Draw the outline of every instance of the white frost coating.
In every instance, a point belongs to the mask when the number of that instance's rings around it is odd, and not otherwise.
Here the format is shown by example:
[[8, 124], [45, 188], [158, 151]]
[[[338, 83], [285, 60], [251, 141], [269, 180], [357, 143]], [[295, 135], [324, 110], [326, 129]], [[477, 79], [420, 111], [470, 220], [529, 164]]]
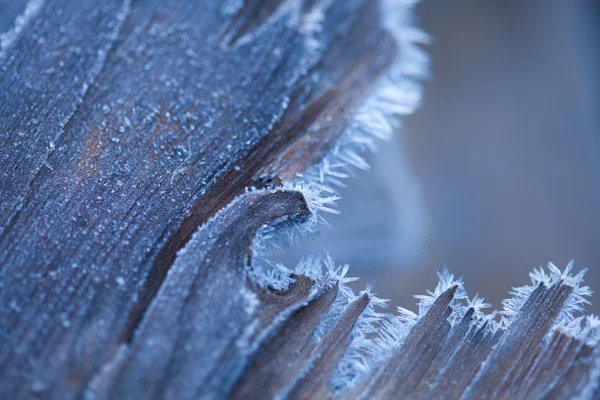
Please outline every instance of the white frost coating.
[[439, 282], [434, 291], [428, 291], [426, 295], [414, 296], [419, 299], [419, 314], [403, 308], [398, 308], [399, 315], [377, 312], [375, 307], [386, 307], [387, 300], [380, 299], [370, 293], [372, 286], [367, 287], [366, 292], [373, 296], [371, 301], [355, 325], [352, 342], [341, 360], [332, 380], [331, 385], [335, 391], [341, 391], [354, 387], [364, 377], [367, 372], [377, 368], [381, 368], [384, 362], [399, 351], [407, 335], [420, 318], [425, 315], [435, 300], [444, 292], [453, 286], [458, 285], [457, 295], [458, 299], [466, 299], [466, 294], [462, 288], [462, 279], [456, 279], [445, 267], [438, 275]]
[[600, 340], [600, 319], [593, 315], [587, 315], [585, 316], [580, 316], [558, 328], [558, 330], [590, 346], [596, 346]]
[[464, 287], [463, 277], [457, 278], [444, 266], [441, 271], [437, 273], [439, 281], [434, 291], [428, 291], [423, 295], [415, 295], [414, 297], [419, 300], [418, 305], [418, 314], [398, 306], [399, 318], [411, 328], [415, 324], [424, 316], [425, 316], [433, 304], [441, 295], [452, 287], [457, 286], [454, 296], [449, 305], [453, 309], [447, 321], [453, 326], [459, 323], [470, 308], [473, 308], [474, 312], [472, 318], [476, 323], [487, 323], [488, 328], [494, 332], [499, 328], [494, 320], [497, 314], [496, 310], [487, 316], [483, 310], [492, 306], [484, 301], [486, 300], [477, 293], [471, 300]]
[[[532, 284], [514, 288], [510, 292], [514, 296], [503, 301], [503, 311], [495, 310], [488, 314], [482, 310], [492, 306], [477, 294], [470, 300], [465, 290], [462, 277], [458, 279], [444, 267], [438, 274], [439, 280], [438, 284], [433, 292], [429, 291], [424, 295], [417, 295], [419, 312], [415, 313], [399, 307], [398, 311], [400, 320], [411, 327], [423, 317], [440, 295], [453, 286], [458, 285], [454, 298], [449, 306], [454, 309], [448, 320], [454, 326], [465, 314], [470, 307], [474, 309], [473, 319], [480, 325], [487, 322], [487, 329], [495, 333], [499, 328], [506, 329], [515, 319], [519, 314], [521, 309], [538, 285], [543, 284], [549, 288], [553, 285], [559, 283], [573, 287], [573, 292], [569, 295], [550, 332], [551, 333], [558, 329], [572, 336], [593, 342], [600, 340], [600, 320], [594, 316], [582, 316], [575, 318], [575, 314], [583, 312], [585, 304], [591, 303], [585, 298], [593, 293], [589, 286], [582, 286], [584, 273], [588, 270], [584, 269], [575, 275], [571, 275], [573, 264], [572, 260], [563, 271], [550, 262], [547, 272], [541, 266], [530, 273]], [[501, 315], [501, 322], [495, 322], [496, 315]]]
[[394, 36], [399, 48], [397, 57], [386, 73], [378, 79], [364, 103], [354, 114], [348, 122], [346, 130], [334, 146], [319, 164], [312, 167], [304, 174], [298, 176], [298, 182], [309, 183], [320, 190], [336, 194], [335, 186], [344, 186], [341, 180], [349, 176], [353, 168], [368, 169], [369, 165], [360, 154], [369, 150], [375, 150], [375, 139], [388, 140], [398, 127], [398, 116], [410, 114], [419, 106], [421, 98], [421, 87], [416, 81], [428, 75], [428, 59], [425, 52], [417, 46], [428, 42], [428, 36], [411, 25], [411, 8], [417, 1], [397, 0], [383, 0], [381, 4], [381, 15], [386, 29]]
[[[499, 329], [506, 329], [514, 319], [531, 294], [540, 283], [548, 287], [561, 282], [573, 288], [551, 331], [558, 329], [593, 346], [600, 340], [600, 320], [593, 316], [574, 318], [574, 313], [582, 311], [587, 298], [592, 292], [588, 286], [582, 286], [584, 271], [571, 276], [572, 262], [562, 271], [550, 263], [547, 271], [541, 268], [535, 269], [530, 273], [532, 284], [512, 289], [513, 298], [503, 301], [504, 310], [500, 312], [502, 319], [500, 323], [496, 322], [497, 310], [486, 315], [483, 310], [491, 306], [478, 294], [470, 299], [465, 291], [462, 277], [458, 278], [445, 267], [438, 273], [439, 281], [434, 290], [414, 297], [418, 299], [418, 314], [399, 307], [397, 315], [377, 311], [387, 306], [387, 301], [374, 295], [370, 284], [363, 292], [356, 294], [346, 284], [356, 279], [346, 277], [348, 265], [337, 266], [327, 253], [324, 257], [314, 255], [303, 258], [293, 272], [307, 276], [316, 281], [315, 290], [339, 283], [339, 293], [327, 313], [323, 316], [314, 333], [314, 340], [318, 340], [331, 329], [350, 304], [365, 293], [369, 295], [370, 302], [357, 321], [351, 333], [351, 342], [338, 366], [330, 384], [333, 391], [338, 392], [354, 387], [368, 374], [381, 369], [392, 355], [397, 354], [414, 325], [427, 313], [441, 294], [456, 286], [455, 294], [449, 305], [453, 309], [447, 321], [455, 327], [469, 309], [473, 309], [472, 327], [485, 326], [487, 331], [494, 333]], [[252, 247], [255, 260], [261, 260], [257, 268], [254, 262], [252, 275], [259, 284], [276, 288], [287, 288], [292, 281], [291, 272], [280, 263], [269, 262], [266, 257], [268, 246], [284, 247], [307, 235], [316, 235], [320, 224], [324, 222], [319, 213], [323, 211], [335, 211], [330, 208], [338, 197], [323, 197], [323, 191], [309, 184], [286, 184], [278, 189], [264, 189], [269, 191], [294, 190], [304, 193], [312, 214], [305, 223], [291, 223], [276, 233], [274, 226], [265, 226], [259, 231]], [[590, 371], [590, 379], [600, 374], [600, 364]]]
[[[321, 212], [339, 213], [334, 209], [335, 201], [339, 199], [335, 187], [343, 185], [342, 179], [349, 177], [353, 168], [368, 169], [370, 165], [359, 155], [366, 150], [375, 150], [375, 139], [389, 139], [397, 128], [398, 116], [412, 113], [421, 101], [421, 88], [415, 81], [427, 75], [428, 57], [417, 45], [428, 41], [428, 37], [411, 25], [411, 8], [417, 2], [404, 0], [386, 0], [381, 2], [382, 8], [381, 16], [385, 26], [395, 38], [399, 47], [399, 53], [393, 64], [383, 76], [379, 78], [367, 99], [350, 120], [344, 133], [320, 164], [313, 166], [304, 174], [298, 175], [294, 182], [286, 182], [280, 187], [273, 190], [296, 190], [302, 192], [311, 210], [312, 215], [306, 223], [291, 225], [274, 233], [275, 228], [266, 226], [259, 231], [252, 245], [253, 263], [252, 274], [258, 284], [278, 289], [286, 288], [292, 282], [283, 264], [270, 261], [268, 248], [286, 248], [307, 236], [315, 238], [318, 234], [318, 225], [322, 223], [327, 224]], [[321, 9], [316, 7], [306, 15], [300, 25], [307, 37], [311, 37], [320, 30], [320, 23], [323, 17]], [[286, 2], [270, 18], [275, 19], [294, 8], [292, 3]], [[328, 1], [320, 6], [327, 7]]]
[[237, 12], [243, 7], [244, 1], [242, 0], [224, 0], [221, 6], [221, 11], [223, 15], [229, 16], [233, 16]]
[[332, 379], [331, 386], [336, 393], [354, 387], [364, 377], [366, 373], [373, 370], [392, 354], [396, 353], [400, 348], [410, 330], [410, 326], [396, 316], [389, 313], [378, 312], [377, 308], [386, 308], [388, 300], [379, 298], [372, 293], [372, 285], [358, 295], [362, 296], [366, 292], [370, 297], [370, 302], [357, 321], [352, 332], [352, 341], [340, 362]]
[[337, 266], [329, 254], [325, 253], [324, 259], [317, 255], [303, 258], [296, 267], [295, 273], [307, 276], [315, 281], [323, 281], [332, 284], [339, 283], [342, 285], [358, 280], [358, 278], [346, 276], [350, 266], [347, 264]]
[[[264, 22], [256, 27], [256, 29], [247, 32], [235, 41], [233, 45], [234, 48], [250, 43], [255, 38], [262, 35], [269, 29], [271, 25], [283, 18], [288, 18], [288, 25], [293, 26], [298, 25], [299, 16], [301, 15], [301, 9], [302, 3], [294, 0], [287, 0], [280, 3], [276, 8], [274, 12], [270, 14]], [[232, 15], [242, 7], [244, 2], [236, 0], [231, 0], [226, 3], [222, 9], [222, 12], [226, 14]], [[284, 108], [288, 105], [286, 104]]]
[[491, 306], [483, 300], [477, 293], [471, 300], [466, 294], [462, 278], [457, 278], [445, 267], [437, 273], [439, 280], [435, 289], [423, 295], [417, 295], [419, 312], [417, 313], [398, 306], [398, 315], [376, 312], [376, 307], [385, 307], [387, 300], [380, 299], [370, 293], [371, 287], [366, 288], [366, 292], [372, 296], [371, 302], [358, 320], [353, 332], [354, 338], [339, 365], [331, 384], [336, 392], [342, 391], [354, 387], [367, 373], [384, 367], [386, 361], [400, 350], [406, 338], [414, 326], [429, 310], [435, 301], [445, 292], [454, 286], [458, 286], [453, 299], [449, 305], [453, 310], [447, 321], [454, 327], [463, 317], [469, 308], [474, 308], [474, 313], [472, 319], [473, 326], [483, 326], [484, 322], [488, 331], [495, 332], [500, 326], [494, 321], [496, 310], [487, 316], [482, 310]]
[[[447, 267], [443, 267], [442, 271], [437, 273], [439, 281], [434, 291], [427, 291], [427, 293], [423, 295], [415, 295], [414, 297], [419, 300], [418, 306], [419, 310], [418, 315], [419, 319], [425, 315], [440, 295], [455, 286], [458, 286], [454, 296], [454, 301], [459, 300], [466, 299], [467, 295], [464, 289], [463, 277], [455, 278], [454, 274], [450, 273]], [[450, 306], [454, 305], [451, 301]]]
[[[279, 262], [271, 261], [271, 253], [273, 249], [283, 250], [307, 237], [316, 238], [319, 234], [319, 225], [327, 224], [322, 214], [326, 212], [331, 213], [339, 213], [334, 207], [339, 197], [332, 195], [326, 195], [322, 192], [309, 185], [301, 183], [295, 184], [285, 183], [281, 186], [273, 189], [263, 189], [271, 192], [284, 191], [297, 191], [302, 193], [310, 211], [310, 215], [307, 220], [301, 223], [291, 223], [279, 228], [277, 222], [265, 225], [258, 230], [251, 247], [252, 257], [252, 266], [250, 274], [254, 282], [263, 288], [270, 287], [276, 290], [286, 289], [293, 281], [290, 275], [292, 271]], [[310, 262], [305, 260], [300, 263], [296, 269], [306, 269], [306, 272], [300, 272], [314, 279], [324, 277], [316, 272], [321, 266], [321, 260], [310, 260], [315, 263], [310, 271], [306, 264]], [[326, 259], [325, 268], [329, 267]], [[251, 191], [258, 190], [251, 187]]]
[[[585, 298], [593, 293], [589, 286], [582, 286], [583, 276], [588, 269], [584, 269], [575, 275], [571, 275], [573, 264], [572, 260], [566, 267], [564, 271], [560, 271], [554, 264], [550, 263], [546, 272], [541, 266], [530, 273], [532, 284], [514, 288], [509, 292], [513, 297], [506, 299], [502, 302], [503, 310], [495, 310], [487, 314], [483, 310], [492, 306], [477, 294], [470, 300], [465, 290], [462, 277], [458, 279], [444, 267], [438, 274], [439, 280], [437, 287], [433, 292], [429, 291], [424, 295], [417, 295], [419, 312], [416, 314], [399, 306], [398, 310], [400, 319], [411, 327], [422, 318], [441, 294], [456, 284], [458, 287], [454, 297], [450, 304], [453, 310], [448, 320], [452, 326], [456, 325], [470, 308], [474, 309], [473, 320], [480, 326], [485, 323], [488, 331], [494, 334], [499, 328], [506, 329], [514, 321], [519, 314], [522, 307], [539, 284], [543, 284], [548, 288], [557, 283], [561, 283], [573, 287], [573, 291], [567, 299], [549, 334], [553, 333], [556, 329], [560, 329], [576, 337], [581, 338], [589, 333], [591, 339], [598, 335], [595, 323], [599, 320], [592, 316], [575, 318], [575, 314], [580, 313], [584, 310], [584, 305], [590, 302]], [[496, 322], [497, 315], [501, 315], [500, 322]]]
[[318, 6], [313, 6], [309, 12], [303, 15], [299, 25], [299, 32], [304, 35], [304, 46], [309, 56], [309, 62], [314, 62], [319, 50], [323, 47], [317, 36], [317, 34], [322, 31], [322, 23], [325, 16], [323, 10], [329, 8], [333, 1], [331, 0], [326, 0], [321, 2]]
[[338, 293], [334, 301], [326, 312], [322, 317], [313, 334], [313, 339], [318, 342], [318, 341], [322, 340], [323, 336], [332, 328], [346, 310], [350, 304], [358, 298], [352, 289], [346, 285], [340, 285]]
[[257, 307], [261, 303], [256, 293], [252, 291], [245, 287], [244, 286], [241, 293], [245, 300], [244, 311], [249, 315], [253, 315]]
[[17, 16], [14, 27], [10, 30], [0, 35], [0, 59], [4, 57], [6, 50], [17, 38], [31, 19], [37, 15], [44, 4], [46, 0], [30, 0], [27, 4], [25, 9], [21, 15]]
[[253, 323], [248, 327], [246, 329], [240, 340], [237, 341], [236, 344], [242, 352], [249, 355], [255, 353], [262, 342], [279, 326], [295, 311], [307, 305], [318, 293], [319, 289], [319, 285], [314, 285], [306, 296], [303, 301], [296, 303], [289, 307], [285, 308], [275, 316], [272, 322], [258, 333], [251, 344], [247, 341], [250, 336], [255, 335], [255, 324]]
[[317, 254], [305, 256], [292, 271], [281, 264], [268, 260], [269, 248], [284, 248], [296, 242], [299, 238], [318, 234], [318, 225], [325, 222], [320, 215], [320, 211], [335, 212], [331, 207], [337, 196], [321, 197], [322, 191], [316, 190], [312, 186], [287, 184], [274, 190], [295, 190], [303, 193], [311, 211], [311, 216], [305, 223], [292, 223], [286, 227], [277, 229], [271, 224], [261, 228], [254, 239], [252, 247], [253, 260], [250, 275], [255, 283], [263, 287], [270, 287], [274, 289], [286, 289], [293, 282], [292, 273], [309, 277], [315, 282], [315, 289], [339, 285], [338, 295], [317, 326], [313, 338], [317, 341], [332, 328], [342, 314], [347, 310], [348, 306], [365, 294], [369, 296], [370, 300], [366, 308], [358, 319], [351, 334], [352, 342], [339, 365], [331, 385], [340, 389], [352, 386], [375, 364], [399, 347], [411, 328], [395, 315], [380, 313], [376, 309], [387, 307], [387, 300], [379, 298], [372, 292], [373, 285], [368, 285], [366, 289], [356, 294], [347, 284], [358, 279], [347, 275], [349, 265], [336, 265], [331, 256], [327, 253], [323, 256]]
[[546, 271], [540, 266], [537, 270], [535, 267], [529, 275], [533, 284], [519, 287], [513, 288], [510, 293], [513, 297], [506, 299], [502, 302], [503, 306], [501, 324], [505, 328], [509, 326], [519, 314], [519, 312], [533, 291], [541, 284], [549, 288], [553, 285], [559, 283], [573, 287], [573, 291], [569, 296], [555, 323], [551, 332], [570, 323], [574, 318], [574, 314], [583, 311], [585, 304], [591, 303], [584, 297], [589, 297], [593, 293], [589, 286], [582, 286], [583, 278], [587, 268], [585, 268], [576, 275], [571, 275], [571, 271], [573, 267], [573, 261], [571, 261], [562, 272], [554, 264], [549, 263]]
[[[418, 313], [398, 307], [398, 315], [376, 311], [387, 306], [387, 301], [372, 294], [372, 285], [356, 295], [346, 284], [356, 279], [346, 277], [348, 265], [337, 266], [328, 254], [323, 257], [314, 255], [303, 258], [293, 272], [307, 276], [316, 282], [315, 289], [327, 287], [339, 282], [339, 293], [328, 311], [322, 318], [315, 331], [314, 339], [319, 340], [335, 323], [351, 303], [366, 293], [370, 298], [370, 302], [357, 321], [351, 333], [352, 340], [338, 366], [330, 384], [333, 392], [340, 392], [356, 386], [359, 381], [369, 374], [384, 367], [386, 362], [392, 355], [397, 354], [414, 325], [427, 313], [435, 301], [446, 291], [457, 285], [454, 297], [449, 305], [453, 310], [447, 321], [454, 327], [462, 318], [470, 307], [474, 310], [472, 327], [480, 327], [485, 324], [487, 332], [495, 333], [499, 329], [506, 329], [514, 319], [531, 294], [540, 283], [548, 287], [560, 282], [573, 288], [551, 331], [559, 329], [591, 345], [595, 345], [600, 340], [600, 320], [593, 316], [574, 318], [574, 313], [581, 312], [592, 292], [588, 286], [582, 286], [584, 271], [571, 276], [572, 262], [562, 271], [552, 264], [548, 265], [548, 272], [541, 268], [535, 269], [530, 273], [532, 284], [512, 289], [513, 298], [504, 300], [501, 323], [496, 322], [497, 310], [486, 315], [483, 310], [490, 307], [478, 293], [471, 300], [465, 291], [462, 277], [457, 278], [444, 267], [438, 274], [439, 281], [434, 290], [414, 297], [418, 299]], [[323, 197], [324, 191], [309, 184], [288, 184], [270, 191], [295, 190], [304, 193], [312, 214], [305, 223], [293, 223], [275, 233], [273, 226], [265, 226], [259, 231], [252, 247], [255, 260], [260, 260], [259, 267], [254, 264], [253, 276], [261, 285], [276, 288], [286, 288], [292, 282], [291, 271], [279, 263], [270, 262], [266, 259], [268, 246], [284, 247], [305, 236], [318, 234], [318, 225], [325, 222], [320, 215], [321, 211], [333, 212], [331, 207], [338, 197]], [[600, 364], [590, 371], [590, 379], [600, 375]]]

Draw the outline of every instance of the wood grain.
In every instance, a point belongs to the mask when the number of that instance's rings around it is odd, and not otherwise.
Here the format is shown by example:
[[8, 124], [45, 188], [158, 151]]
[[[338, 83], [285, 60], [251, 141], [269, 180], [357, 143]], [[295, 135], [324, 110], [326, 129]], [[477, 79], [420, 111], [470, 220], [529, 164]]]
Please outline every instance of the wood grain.
[[472, 307], [457, 317], [457, 284], [444, 291], [407, 329], [408, 334], [388, 348], [352, 386], [331, 384], [358, 337], [368, 345], [376, 340], [389, 316], [373, 309], [383, 303], [368, 290], [352, 296], [341, 275], [288, 272], [289, 288], [263, 287], [252, 278], [254, 239], [267, 226], [285, 231], [317, 217], [304, 191], [280, 187], [317, 165], [335, 148], [355, 113], [403, 50], [384, 27], [381, 2], [368, 0], [122, 1], [29, 1], [30, 12], [0, 51], [0, 398], [95, 399], [348, 398], [557, 398], [598, 396], [598, 343], [557, 329], [556, 324], [577, 289], [563, 280], [534, 289], [512, 324], [491, 329], [492, 321], [481, 321]]

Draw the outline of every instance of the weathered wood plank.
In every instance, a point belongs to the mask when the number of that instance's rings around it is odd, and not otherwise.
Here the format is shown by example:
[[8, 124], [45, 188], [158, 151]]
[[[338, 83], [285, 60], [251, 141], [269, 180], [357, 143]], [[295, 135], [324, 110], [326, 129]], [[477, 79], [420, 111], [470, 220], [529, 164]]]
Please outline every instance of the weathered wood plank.
[[1, 65], [0, 94], [0, 137], [2, 144], [0, 159], [0, 235], [15, 224], [18, 212], [24, 207], [32, 193], [31, 185], [43, 168], [54, 168], [47, 162], [67, 125], [101, 70], [116, 39], [128, 10], [127, 2], [109, 2], [99, 6], [94, 2], [81, 2], [78, 7], [70, 7], [69, 2], [62, 1], [45, 7], [35, 2], [29, 16], [23, 23], [21, 35], [15, 35], [14, 42], [0, 52]]
[[[26, 16], [0, 51], [0, 398], [188, 398], [376, 398], [591, 398], [600, 392], [600, 324], [596, 318], [574, 319], [591, 290], [581, 285], [583, 274], [573, 276], [554, 267], [532, 273], [532, 285], [516, 289], [500, 313], [484, 316], [482, 299], [468, 300], [462, 281], [445, 271], [436, 290], [420, 298], [418, 315], [404, 310], [399, 316], [375, 310], [385, 303], [369, 290], [356, 294], [347, 286], [346, 267], [336, 267], [331, 260], [309, 259], [295, 270], [270, 270], [256, 262], [269, 236], [310, 232], [329, 200], [319, 190], [327, 173], [330, 181], [345, 176], [328, 163], [349, 128], [359, 131], [352, 118], [378, 81], [404, 58], [411, 30], [386, 31], [384, 14], [395, 11], [385, 2], [365, 0], [125, 1], [94, 2], [89, 1], [31, 1]], [[373, 127], [391, 130], [390, 116], [406, 108], [388, 95], [399, 90], [392, 79], [372, 111]], [[357, 154], [349, 151], [337, 157], [348, 164], [364, 166]]]
[[[4, 339], [0, 354], [4, 393], [26, 393], [32, 387], [41, 392], [80, 394], [89, 379], [128, 341], [163, 281], [175, 255], [199, 225], [252, 184], [262, 184], [258, 176], [283, 177], [283, 167], [268, 167], [285, 152], [287, 169], [297, 173], [321, 160], [343, 129], [344, 117], [374, 80], [394, 58], [395, 41], [380, 26], [375, 2], [355, 0], [351, 1], [261, 2], [170, 1], [108, 2], [44, 2], [12, 44], [3, 50], [0, 101], [2, 146], [0, 152], [0, 231], [1, 327]], [[307, 153], [304, 145], [294, 151], [293, 144], [300, 139], [314, 143]]]

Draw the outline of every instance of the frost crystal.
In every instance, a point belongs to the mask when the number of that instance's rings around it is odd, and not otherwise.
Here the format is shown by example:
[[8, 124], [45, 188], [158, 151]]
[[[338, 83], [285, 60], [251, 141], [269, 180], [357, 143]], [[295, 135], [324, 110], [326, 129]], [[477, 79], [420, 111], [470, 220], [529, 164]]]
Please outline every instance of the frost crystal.
[[570, 336], [574, 337], [590, 346], [595, 346], [599, 343], [600, 337], [600, 319], [596, 316], [590, 315], [576, 317], [571, 321], [564, 324], [557, 329]]
[[[271, 250], [283, 250], [307, 237], [316, 238], [319, 234], [319, 225], [327, 224], [322, 213], [338, 213], [336, 209], [332, 208], [340, 197], [331, 195], [323, 196], [323, 193], [310, 185], [285, 183], [281, 186], [273, 189], [262, 189], [262, 191], [296, 191], [302, 193], [310, 211], [310, 216], [304, 222], [289, 223], [281, 227], [277, 222], [265, 225], [257, 233], [251, 247], [252, 255], [252, 268], [251, 275], [261, 287], [269, 287], [279, 290], [287, 288], [294, 281], [291, 277], [292, 270], [285, 267], [282, 263], [271, 260]], [[322, 278], [321, 269], [321, 260], [313, 257], [308, 257], [296, 267], [296, 273], [301, 273], [315, 279]], [[347, 266], [341, 270], [329, 271], [334, 263], [328, 254], [324, 264], [330, 274], [339, 274], [347, 272]], [[258, 191], [254, 187], [249, 191]]]
[[571, 271], [573, 267], [573, 260], [566, 267], [564, 271], [562, 271], [550, 262], [547, 267], [547, 271], [542, 267], [534, 268], [530, 275], [532, 284], [514, 288], [510, 292], [513, 297], [507, 299], [502, 302], [503, 307], [501, 323], [504, 328], [510, 325], [519, 314], [521, 309], [534, 290], [540, 285], [550, 288], [554, 285], [566, 285], [572, 287], [573, 291], [569, 296], [565, 304], [554, 325], [555, 327], [560, 327], [566, 324], [574, 318], [574, 314], [583, 311], [585, 305], [590, 303], [585, 297], [589, 297], [593, 293], [589, 286], [582, 286], [583, 278], [588, 268], [582, 269], [577, 275], [571, 275]]
[[456, 300], [466, 299], [467, 295], [463, 286], [463, 277], [456, 279], [455, 278], [454, 274], [450, 273], [446, 266], [438, 274], [439, 281], [434, 291], [433, 292], [429, 291], [424, 295], [414, 295], [415, 298], [419, 299], [419, 315], [418, 313], [419, 318], [425, 315], [429, 309], [441, 294], [455, 286], [458, 286], [454, 298]]
[[[388, 140], [399, 125], [398, 116], [412, 113], [420, 105], [421, 93], [421, 86], [415, 82], [427, 76], [428, 57], [417, 45], [429, 42], [428, 36], [412, 26], [411, 20], [411, 9], [416, 1], [396, 0], [386, 0], [381, 3], [382, 8], [381, 17], [387, 30], [393, 35], [398, 45], [400, 55], [395, 60], [386, 73], [379, 79], [362, 105], [348, 122], [345, 132], [319, 164], [312, 167], [296, 180], [325, 192], [336, 193], [335, 186], [343, 186], [342, 180], [350, 176], [353, 168], [365, 170], [370, 167], [360, 154], [366, 151], [372, 151], [376, 148], [374, 139]], [[305, 22], [306, 26], [312, 27], [311, 32], [318, 31], [319, 12], [313, 12]]]
[[[376, 374], [397, 354], [401, 354], [404, 341], [415, 325], [427, 315], [432, 306], [447, 290], [456, 287], [455, 295], [448, 305], [452, 310], [447, 320], [455, 329], [468, 311], [472, 309], [471, 329], [481, 329], [483, 333], [494, 335], [499, 329], [506, 330], [515, 316], [522, 316], [519, 311], [538, 285], [552, 286], [556, 284], [567, 285], [573, 288], [548, 335], [557, 329], [591, 346], [595, 346], [600, 341], [600, 320], [594, 316], [580, 316], [574, 319], [574, 314], [583, 311], [583, 304], [587, 303], [586, 297], [591, 294], [589, 287], [581, 285], [585, 270], [573, 276], [570, 273], [573, 266], [571, 262], [563, 272], [551, 264], [547, 272], [542, 269], [536, 269], [531, 274], [533, 284], [513, 289], [513, 297], [503, 302], [505, 309], [500, 313], [503, 319], [501, 323], [496, 322], [498, 310], [487, 314], [483, 310], [492, 306], [477, 294], [470, 300], [465, 291], [462, 278], [457, 278], [444, 267], [438, 274], [439, 281], [435, 289], [423, 295], [417, 295], [419, 312], [415, 313], [399, 306], [397, 315], [377, 312], [374, 307], [385, 307], [385, 300], [375, 300], [365, 311], [357, 323], [353, 340], [340, 363], [331, 383], [332, 390], [341, 391], [355, 386], [367, 373]], [[370, 286], [367, 291], [372, 291]]]

